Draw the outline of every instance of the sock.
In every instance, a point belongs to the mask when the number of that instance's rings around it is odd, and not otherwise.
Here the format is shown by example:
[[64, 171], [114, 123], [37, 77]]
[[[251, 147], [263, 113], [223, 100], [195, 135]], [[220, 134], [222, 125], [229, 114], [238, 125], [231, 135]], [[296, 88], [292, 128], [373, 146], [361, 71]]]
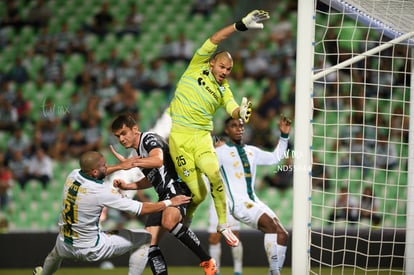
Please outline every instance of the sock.
[[274, 274], [278, 275], [279, 274], [278, 251], [277, 238], [277, 234], [268, 234], [268, 233], [264, 235], [264, 245], [266, 254], [268, 259], [269, 265], [270, 274], [274, 275]]
[[151, 245], [149, 249], [148, 258], [149, 264], [154, 275], [167, 275], [168, 273], [167, 266], [166, 262], [158, 245]]
[[220, 270], [221, 256], [221, 244], [220, 242], [216, 244], [210, 244], [209, 246], [209, 250], [210, 256], [216, 260], [216, 266], [218, 271]]
[[148, 260], [148, 255], [150, 238], [149, 238], [147, 243], [146, 243], [142, 245], [137, 249], [131, 252], [129, 259], [129, 264], [128, 275], [133, 274], [141, 274], [143, 273]]
[[200, 241], [194, 232], [190, 229], [185, 226], [181, 223], [177, 223], [177, 224], [171, 231], [172, 234], [186, 246], [195, 254], [198, 256], [201, 262], [209, 260], [211, 258], [203, 248]]
[[235, 274], [237, 272], [241, 274], [242, 273], [243, 257], [243, 247], [241, 241], [239, 245], [239, 246], [231, 248], [233, 258], [234, 270]]
[[278, 244], [278, 258], [279, 270], [281, 270], [284, 264], [285, 259], [286, 255], [287, 246], [282, 245]]

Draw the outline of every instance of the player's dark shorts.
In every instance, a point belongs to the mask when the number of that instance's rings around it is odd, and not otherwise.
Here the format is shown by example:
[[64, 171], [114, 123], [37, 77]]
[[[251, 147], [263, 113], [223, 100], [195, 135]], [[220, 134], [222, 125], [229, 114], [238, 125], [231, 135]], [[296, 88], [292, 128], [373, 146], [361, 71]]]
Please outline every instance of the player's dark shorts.
[[[174, 188], [176, 191], [176, 193], [168, 192], [164, 194], [163, 195], [163, 196], [159, 198], [159, 202], [171, 198], [178, 195], [182, 195], [191, 196], [191, 192], [185, 183], [181, 182], [176, 182], [178, 183], [174, 183]], [[152, 226], [161, 226], [161, 224], [162, 216], [163, 212], [157, 212], [149, 215], [146, 222], [145, 226], [147, 227]], [[176, 208], [178, 208], [180, 212], [182, 217], [185, 217], [188, 204], [182, 204], [184, 205], [176, 206]]]

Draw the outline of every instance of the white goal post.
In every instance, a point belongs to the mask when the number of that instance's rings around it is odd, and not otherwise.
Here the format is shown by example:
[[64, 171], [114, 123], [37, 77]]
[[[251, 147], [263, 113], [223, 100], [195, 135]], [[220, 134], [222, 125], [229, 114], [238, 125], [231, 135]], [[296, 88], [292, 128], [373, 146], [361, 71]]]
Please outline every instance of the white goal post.
[[[294, 190], [292, 236], [292, 274], [354, 274], [358, 271], [367, 274], [414, 274], [414, 96], [414, 75], [414, 0], [298, 0], [297, 56], [296, 63], [295, 138], [294, 151], [298, 152], [294, 161]], [[364, 195], [365, 189], [371, 189], [373, 196]], [[365, 205], [371, 206], [371, 215], [364, 209]]]

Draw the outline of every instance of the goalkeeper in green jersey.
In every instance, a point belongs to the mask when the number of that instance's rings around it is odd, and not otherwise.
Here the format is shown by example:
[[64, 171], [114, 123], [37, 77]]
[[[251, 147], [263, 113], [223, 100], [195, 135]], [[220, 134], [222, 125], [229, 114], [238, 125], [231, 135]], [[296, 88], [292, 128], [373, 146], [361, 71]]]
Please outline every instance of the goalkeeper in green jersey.
[[237, 31], [246, 31], [250, 29], [263, 29], [263, 21], [269, 19], [269, 13], [261, 10], [254, 10], [237, 22], [219, 30], [210, 37], [204, 43], [195, 53], [177, 85], [175, 93], [169, 108], [169, 112], [172, 122], [172, 126], [169, 138], [170, 152], [175, 164], [178, 175], [186, 182], [193, 195], [186, 218], [189, 223], [197, 207], [205, 198], [208, 192], [202, 177], [202, 173], [206, 175], [211, 185], [211, 192], [218, 218], [218, 224], [217, 231], [221, 233], [226, 240], [227, 244], [231, 246], [237, 246], [239, 241], [229, 228], [226, 221], [226, 201], [223, 184], [219, 171], [219, 166], [211, 136], [213, 128], [213, 116], [218, 109], [223, 106], [228, 114], [234, 118], [242, 118], [247, 124], [251, 113], [251, 103], [244, 97], [240, 105], [236, 103], [226, 78], [231, 72], [233, 65], [233, 61], [229, 52], [224, 51], [215, 53], [219, 44]]

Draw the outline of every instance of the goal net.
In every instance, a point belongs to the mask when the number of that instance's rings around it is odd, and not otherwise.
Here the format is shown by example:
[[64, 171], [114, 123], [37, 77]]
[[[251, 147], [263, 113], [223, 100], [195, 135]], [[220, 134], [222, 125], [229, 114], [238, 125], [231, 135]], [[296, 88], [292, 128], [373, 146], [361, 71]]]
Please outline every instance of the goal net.
[[[294, 208], [292, 263], [293, 274], [414, 274], [414, 236], [413, 171], [413, 127], [411, 94], [413, 83], [412, 70], [413, 59], [412, 50], [414, 39], [414, 0], [328, 0], [318, 1], [300, 0], [298, 11], [298, 47], [296, 80], [295, 151], [300, 150], [302, 158], [295, 159]], [[306, 268], [298, 267], [305, 259], [308, 264]], [[306, 182], [309, 188], [303, 188]]]

